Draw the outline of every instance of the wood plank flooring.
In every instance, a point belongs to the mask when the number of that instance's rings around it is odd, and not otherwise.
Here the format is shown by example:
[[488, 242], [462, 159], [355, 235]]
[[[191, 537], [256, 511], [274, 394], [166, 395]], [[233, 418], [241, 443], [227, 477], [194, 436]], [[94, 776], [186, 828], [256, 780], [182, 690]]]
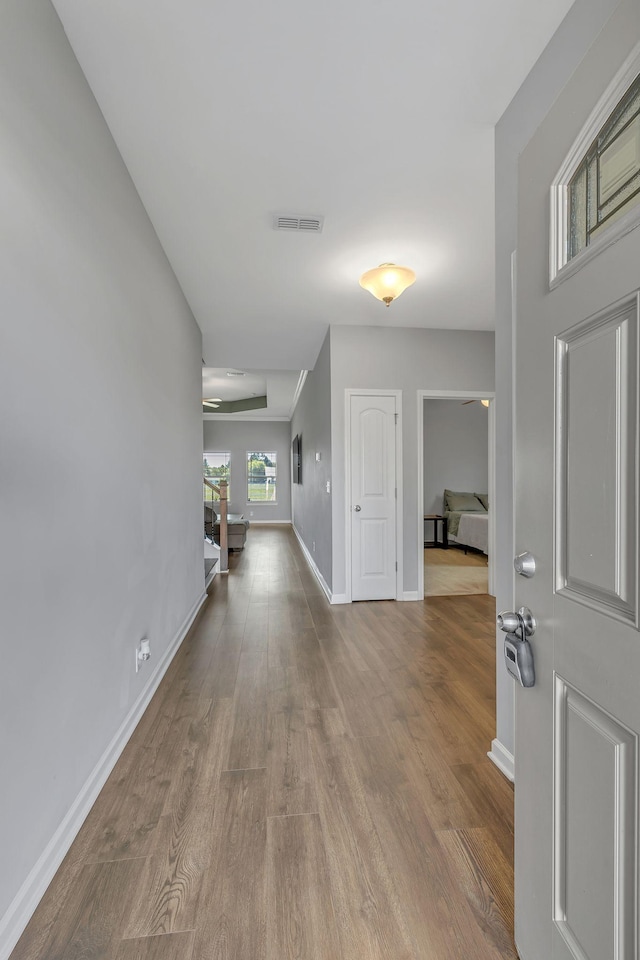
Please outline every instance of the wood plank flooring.
[[482, 594], [486, 594], [488, 590], [488, 559], [486, 555], [476, 552], [469, 551], [465, 554], [462, 548], [451, 546], [447, 549], [432, 547], [424, 549], [424, 585], [425, 597]]
[[289, 527], [252, 528], [244, 551], [230, 556], [231, 573], [214, 579], [208, 603], [176, 657], [10, 960], [441, 960], [513, 960], [513, 790], [485, 755], [494, 734], [494, 601], [487, 596], [433, 598], [423, 603], [376, 602], [330, 607], [310, 572]]

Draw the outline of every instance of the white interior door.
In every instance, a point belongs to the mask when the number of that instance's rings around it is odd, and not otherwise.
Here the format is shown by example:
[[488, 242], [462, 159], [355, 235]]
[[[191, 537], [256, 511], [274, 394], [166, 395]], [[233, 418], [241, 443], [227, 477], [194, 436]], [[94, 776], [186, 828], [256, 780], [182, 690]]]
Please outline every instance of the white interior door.
[[[516, 444], [516, 552], [529, 551], [535, 557], [536, 573], [530, 580], [516, 576], [516, 604], [528, 606], [539, 623], [531, 642], [535, 656], [536, 684], [531, 689], [516, 688], [516, 940], [522, 960], [638, 960], [638, 735], [640, 731], [640, 637], [638, 630], [638, 351], [640, 228], [632, 231], [550, 291], [548, 283], [548, 188], [593, 104], [616, 69], [611, 60], [615, 49], [610, 37], [608, 48], [593, 49], [521, 157], [518, 217]], [[609, 73], [598, 91], [592, 81], [594, 69], [604, 78], [607, 56]]]
[[351, 557], [351, 595], [353, 600], [371, 600], [396, 598], [396, 401], [396, 396], [352, 395], [350, 399], [350, 479]]

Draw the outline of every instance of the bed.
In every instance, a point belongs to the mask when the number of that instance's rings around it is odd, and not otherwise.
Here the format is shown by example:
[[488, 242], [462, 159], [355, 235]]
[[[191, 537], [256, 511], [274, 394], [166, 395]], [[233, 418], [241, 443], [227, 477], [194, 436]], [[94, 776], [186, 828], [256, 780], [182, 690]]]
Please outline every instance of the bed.
[[474, 493], [445, 490], [443, 499], [444, 507], [444, 514], [447, 518], [448, 524], [448, 541], [467, 548], [472, 548], [488, 554], [488, 495]]
[[488, 512], [486, 513], [461, 513], [457, 534], [448, 533], [448, 541], [466, 547], [471, 547], [488, 555]]

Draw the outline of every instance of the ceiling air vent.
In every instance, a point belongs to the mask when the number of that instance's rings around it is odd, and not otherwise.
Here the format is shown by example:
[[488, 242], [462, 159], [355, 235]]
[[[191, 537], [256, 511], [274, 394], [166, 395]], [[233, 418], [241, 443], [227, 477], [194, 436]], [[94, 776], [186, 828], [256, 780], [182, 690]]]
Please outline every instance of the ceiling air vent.
[[306, 216], [302, 217], [287, 215], [275, 215], [273, 221], [273, 225], [274, 229], [284, 231], [311, 232], [321, 233], [323, 227], [324, 217], [318, 216]]

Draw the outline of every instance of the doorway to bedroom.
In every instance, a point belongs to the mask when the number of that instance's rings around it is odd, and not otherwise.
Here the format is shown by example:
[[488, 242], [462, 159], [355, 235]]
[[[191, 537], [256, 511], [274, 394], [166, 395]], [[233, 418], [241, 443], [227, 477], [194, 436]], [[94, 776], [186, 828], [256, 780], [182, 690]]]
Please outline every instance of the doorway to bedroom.
[[422, 501], [420, 513], [423, 525], [421, 567], [424, 597], [485, 594], [493, 594], [492, 551], [493, 536], [491, 506], [493, 483], [493, 419], [492, 396], [461, 394], [419, 397], [419, 460], [420, 464], [419, 493]]

